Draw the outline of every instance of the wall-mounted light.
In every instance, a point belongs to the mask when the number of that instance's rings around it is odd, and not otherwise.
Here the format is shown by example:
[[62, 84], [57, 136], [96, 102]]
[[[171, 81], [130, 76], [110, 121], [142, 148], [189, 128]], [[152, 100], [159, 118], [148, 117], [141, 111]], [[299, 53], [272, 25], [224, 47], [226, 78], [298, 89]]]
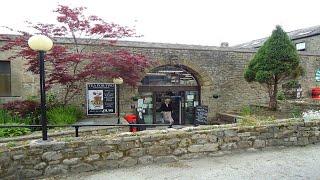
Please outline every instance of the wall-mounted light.
[[213, 94], [212, 97], [215, 99], [219, 98], [221, 96], [217, 94]]

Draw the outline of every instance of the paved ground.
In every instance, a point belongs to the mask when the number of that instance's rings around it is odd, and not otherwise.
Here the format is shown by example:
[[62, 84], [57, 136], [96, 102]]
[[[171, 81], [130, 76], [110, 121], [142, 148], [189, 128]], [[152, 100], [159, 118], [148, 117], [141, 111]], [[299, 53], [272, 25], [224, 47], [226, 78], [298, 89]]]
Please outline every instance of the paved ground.
[[134, 180], [164, 179], [162, 180], [173, 179], [194, 180], [211, 179], [221, 179], [225, 180], [230, 179], [299, 179], [320, 179], [320, 144], [303, 147], [297, 147], [281, 149], [276, 149], [252, 152], [241, 153], [219, 157], [211, 157], [182, 161], [174, 163], [160, 164], [154, 164], [146, 166], [141, 166], [96, 172], [79, 174], [71, 177], [63, 177], [70, 180], [93, 180], [118, 179], [123, 180], [127, 179]]

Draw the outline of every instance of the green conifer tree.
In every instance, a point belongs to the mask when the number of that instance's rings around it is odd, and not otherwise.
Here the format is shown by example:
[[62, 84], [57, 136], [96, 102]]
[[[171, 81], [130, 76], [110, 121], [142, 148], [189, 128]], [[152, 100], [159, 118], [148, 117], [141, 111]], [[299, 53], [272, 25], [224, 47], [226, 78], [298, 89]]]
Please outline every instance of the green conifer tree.
[[276, 98], [278, 90], [278, 85], [284, 81], [291, 79], [294, 79], [302, 75], [303, 71], [302, 67], [299, 64], [299, 57], [297, 51], [295, 47], [287, 35], [280, 26], [276, 26], [276, 29], [272, 33], [272, 34], [263, 45], [259, 48], [257, 52], [251, 60], [248, 66], [245, 70], [244, 77], [249, 82], [258, 82], [261, 84], [266, 86], [269, 96], [269, 108], [273, 110], [277, 110], [277, 102]]

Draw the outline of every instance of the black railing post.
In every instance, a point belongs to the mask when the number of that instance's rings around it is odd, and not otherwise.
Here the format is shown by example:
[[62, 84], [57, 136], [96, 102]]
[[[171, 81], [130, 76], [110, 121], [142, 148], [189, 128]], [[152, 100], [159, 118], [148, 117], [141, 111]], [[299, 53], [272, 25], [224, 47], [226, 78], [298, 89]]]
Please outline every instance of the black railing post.
[[75, 128], [75, 137], [79, 137], [79, 126], [74, 126]]

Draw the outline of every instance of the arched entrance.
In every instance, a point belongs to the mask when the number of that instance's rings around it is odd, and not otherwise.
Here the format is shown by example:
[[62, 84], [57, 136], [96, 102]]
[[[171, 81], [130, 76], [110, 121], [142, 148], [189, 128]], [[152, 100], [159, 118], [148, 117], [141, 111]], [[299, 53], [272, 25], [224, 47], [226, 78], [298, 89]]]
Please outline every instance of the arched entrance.
[[194, 120], [194, 111], [196, 106], [200, 105], [200, 86], [198, 81], [194, 74], [181, 65], [166, 65], [157, 67], [152, 70], [142, 79], [141, 84], [138, 89], [139, 93], [142, 98], [138, 103], [138, 107], [143, 108], [144, 112], [143, 115], [144, 119], [147, 124], [157, 123], [169, 123], [163, 121], [162, 115], [160, 111], [161, 104], [163, 103], [164, 99], [170, 97], [173, 109], [172, 116], [174, 120], [174, 124], [193, 124]]

